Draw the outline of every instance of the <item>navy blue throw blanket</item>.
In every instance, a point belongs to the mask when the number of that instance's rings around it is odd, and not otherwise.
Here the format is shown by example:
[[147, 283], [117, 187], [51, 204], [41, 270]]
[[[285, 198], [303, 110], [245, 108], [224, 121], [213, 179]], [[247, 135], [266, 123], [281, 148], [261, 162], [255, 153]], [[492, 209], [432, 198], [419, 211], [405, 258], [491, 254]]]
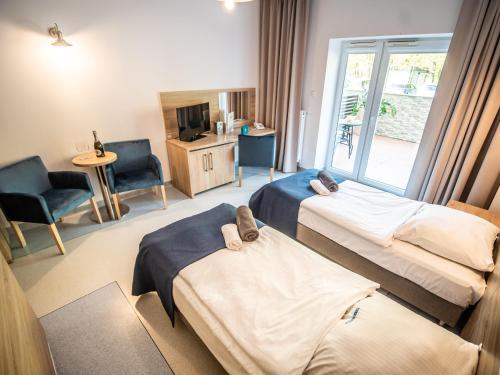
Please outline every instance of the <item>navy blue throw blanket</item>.
[[[253, 213], [254, 217], [293, 238], [296, 238], [296, 232], [299, 210], [302, 200], [317, 194], [310, 185], [310, 181], [317, 178], [318, 170], [314, 169], [309, 169], [285, 178], [268, 183], [255, 192], [250, 199], [249, 206]], [[334, 177], [338, 184], [345, 179], [335, 175]]]
[[[174, 311], [175, 305], [172, 294], [173, 282], [176, 275], [185, 267], [217, 251], [226, 247], [221, 230], [222, 225], [230, 223], [236, 223], [236, 208], [228, 204], [222, 204], [214, 208], [199, 214], [180, 220], [147, 235], [141, 241], [135, 265], [132, 289], [132, 294], [136, 296], [153, 291], [157, 291], [161, 301], [174, 326]], [[258, 229], [264, 225], [257, 221]]]

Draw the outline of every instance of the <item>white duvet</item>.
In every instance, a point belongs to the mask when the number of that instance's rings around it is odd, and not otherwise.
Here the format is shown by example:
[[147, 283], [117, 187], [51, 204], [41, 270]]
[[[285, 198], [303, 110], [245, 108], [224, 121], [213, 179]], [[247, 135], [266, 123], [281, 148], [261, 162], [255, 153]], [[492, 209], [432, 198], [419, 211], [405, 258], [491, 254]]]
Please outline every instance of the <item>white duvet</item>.
[[181, 281], [195, 291], [198, 300], [210, 313], [211, 326], [217, 326], [221, 336], [226, 335], [232, 339], [226, 350], [238, 354], [238, 361], [245, 373], [258, 374], [299, 374], [304, 371], [326, 334], [337, 324], [349, 307], [374, 292], [380, 286], [327, 260], [272, 228], [262, 227], [258, 240], [252, 243], [245, 243], [241, 251], [221, 250], [190, 265], [181, 271], [176, 279], [177, 284]]
[[391, 245], [397, 228], [418, 211], [424, 203], [397, 196], [356, 182], [347, 180], [341, 183], [338, 191], [327, 196], [316, 195], [302, 201], [301, 206], [306, 208], [361, 237], [371, 241], [379, 246], [387, 247]]

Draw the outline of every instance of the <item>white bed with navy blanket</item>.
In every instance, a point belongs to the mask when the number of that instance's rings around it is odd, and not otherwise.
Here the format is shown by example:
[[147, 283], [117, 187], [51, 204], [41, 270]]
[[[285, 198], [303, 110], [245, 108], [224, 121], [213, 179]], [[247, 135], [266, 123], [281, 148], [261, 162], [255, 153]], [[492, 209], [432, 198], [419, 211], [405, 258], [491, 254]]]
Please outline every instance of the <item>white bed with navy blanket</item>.
[[[172, 293], [174, 304], [226, 370], [232, 374], [316, 374], [339, 373], [363, 374], [370, 373], [399, 374], [403, 368], [406, 374], [421, 374], [424, 365], [426, 374], [474, 374], [478, 361], [478, 347], [410, 311], [376, 292], [377, 284], [327, 260], [289, 237], [268, 226], [259, 228], [260, 236], [256, 241], [244, 244], [240, 252], [221, 248], [200, 257], [192, 257], [192, 263], [183, 266], [173, 278]], [[165, 263], [172, 248], [165, 249], [148, 240], [137, 260], [135, 277], [143, 278], [150, 273], [163, 269], [146, 265]], [[173, 228], [179, 236], [193, 236], [188, 218]], [[216, 209], [197, 215], [196, 220], [221, 220], [210, 216], [221, 212]], [[155, 238], [169, 237], [169, 226], [156, 233]], [[184, 251], [197, 253], [196, 249], [182, 244]], [[159, 293], [169, 293], [156, 285]], [[203, 237], [219, 236], [214, 232]], [[223, 219], [232, 223], [230, 215]]]
[[[174, 281], [174, 297], [176, 305], [189, 323], [227, 371], [232, 374], [418, 374], [473, 374], [478, 360], [478, 348], [375, 291], [377, 285], [323, 258], [272, 228], [265, 226], [260, 229], [261, 234], [257, 242], [245, 244], [240, 252], [223, 249], [192, 264], [181, 271]], [[351, 318], [358, 307], [356, 318]]]

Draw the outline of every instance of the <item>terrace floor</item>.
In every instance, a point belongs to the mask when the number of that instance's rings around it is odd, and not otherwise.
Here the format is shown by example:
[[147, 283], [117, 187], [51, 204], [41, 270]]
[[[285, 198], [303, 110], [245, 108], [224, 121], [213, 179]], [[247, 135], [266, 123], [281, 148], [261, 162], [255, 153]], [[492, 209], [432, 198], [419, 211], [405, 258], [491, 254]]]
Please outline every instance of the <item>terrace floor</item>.
[[[405, 189], [408, 181], [419, 146], [419, 143], [410, 142], [384, 136], [375, 135], [370, 152], [365, 176], [370, 179], [394, 186], [401, 189]], [[332, 164], [333, 167], [349, 172], [353, 171], [359, 136], [354, 133], [353, 140], [354, 149], [350, 158], [348, 156], [348, 146], [343, 144], [337, 144]]]

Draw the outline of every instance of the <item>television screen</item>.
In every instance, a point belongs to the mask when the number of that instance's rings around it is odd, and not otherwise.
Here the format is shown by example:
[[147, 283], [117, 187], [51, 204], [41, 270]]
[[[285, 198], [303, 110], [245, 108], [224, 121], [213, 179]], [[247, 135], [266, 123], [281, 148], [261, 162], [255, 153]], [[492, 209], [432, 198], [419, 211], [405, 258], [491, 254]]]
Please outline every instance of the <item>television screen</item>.
[[183, 107], [176, 109], [179, 132], [179, 139], [182, 141], [193, 141], [200, 138], [201, 133], [210, 130], [210, 117], [209, 102], [201, 104]]

